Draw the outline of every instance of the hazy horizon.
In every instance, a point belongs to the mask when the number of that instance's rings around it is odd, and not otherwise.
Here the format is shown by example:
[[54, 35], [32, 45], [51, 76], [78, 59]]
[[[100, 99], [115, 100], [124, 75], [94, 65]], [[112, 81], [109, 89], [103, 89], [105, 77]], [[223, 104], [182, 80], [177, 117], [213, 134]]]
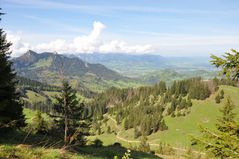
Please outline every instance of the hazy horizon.
[[209, 59], [211, 55], [212, 54], [204, 55], [200, 55], [202, 56], [198, 55], [194, 56], [190, 55], [186, 56], [174, 55], [162, 55], [159, 53], [141, 53], [136, 54], [124, 53], [117, 52], [101, 53], [97, 52], [87, 53], [80, 53], [82, 52], [76, 53], [70, 53], [72, 52], [65, 53], [53, 51], [44, 51], [40, 52], [30, 49], [25, 52], [21, 54], [19, 54], [16, 56], [15, 56], [16, 58], [21, 56], [25, 54], [29, 51], [32, 51], [38, 54], [47, 53], [56, 53], [62, 55], [68, 55], [66, 56], [71, 55], [80, 56], [82, 54], [100, 54], [105, 55], [110, 54], [110, 55], [114, 54], [119, 55], [126, 55], [139, 56], [143, 55], [142, 56], [146, 55], [159, 56], [166, 58], [207, 58]]

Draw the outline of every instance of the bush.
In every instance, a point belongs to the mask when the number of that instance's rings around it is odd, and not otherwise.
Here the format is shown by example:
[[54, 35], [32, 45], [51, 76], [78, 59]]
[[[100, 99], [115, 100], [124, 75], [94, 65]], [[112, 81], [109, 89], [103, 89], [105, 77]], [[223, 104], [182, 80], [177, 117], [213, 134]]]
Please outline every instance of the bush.
[[50, 128], [49, 124], [44, 118], [42, 115], [43, 114], [39, 111], [38, 110], [35, 116], [32, 120], [32, 123], [29, 124], [26, 129], [28, 130], [26, 131], [29, 131], [34, 134], [44, 134], [48, 133]]
[[93, 145], [96, 147], [102, 147], [103, 146], [103, 142], [99, 139], [95, 139], [93, 142]]
[[221, 99], [219, 94], [218, 93], [217, 96], [215, 97], [215, 101], [218, 105], [221, 101], [220, 102]]
[[116, 142], [112, 145], [116, 147], [121, 147], [121, 144], [117, 142]]
[[150, 146], [147, 142], [147, 137], [146, 136], [142, 136], [139, 147], [138, 148], [139, 151], [146, 152], [150, 152]]

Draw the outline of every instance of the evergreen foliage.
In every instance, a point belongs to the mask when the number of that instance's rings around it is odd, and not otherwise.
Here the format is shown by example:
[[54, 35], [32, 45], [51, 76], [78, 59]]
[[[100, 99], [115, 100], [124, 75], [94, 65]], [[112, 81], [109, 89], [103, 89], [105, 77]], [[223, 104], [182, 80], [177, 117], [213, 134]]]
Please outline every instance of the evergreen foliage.
[[60, 91], [60, 87], [54, 86], [48, 84], [42, 83], [38, 81], [33, 80], [23, 77], [18, 76], [17, 78], [19, 82], [18, 85], [21, 89], [21, 90], [25, 90], [40, 91]]
[[231, 52], [228, 52], [223, 55], [223, 58], [218, 57], [214, 55], [211, 56], [212, 60], [211, 59], [211, 63], [217, 67], [221, 67], [223, 75], [225, 75], [228, 79], [237, 80], [239, 79], [239, 52], [235, 50], [231, 49]]
[[65, 145], [70, 144], [73, 142], [77, 142], [77, 144], [82, 145], [86, 144], [85, 143], [85, 136], [88, 135], [89, 131], [89, 121], [90, 117], [88, 113], [88, 110], [84, 104], [79, 102], [76, 96], [76, 93], [71, 87], [67, 81], [63, 81], [63, 84], [62, 91], [61, 95], [56, 97], [57, 102], [55, 103], [54, 108], [55, 114], [50, 114], [50, 116], [54, 118], [54, 121], [57, 127], [61, 134], [64, 134], [64, 139]]
[[213, 81], [214, 87], [218, 89], [218, 86], [223, 85], [225, 85], [236, 86], [237, 82], [238, 81], [233, 80], [235, 81], [233, 81], [229, 79], [224, 79], [226, 78], [219, 79], [215, 77], [214, 79], [213, 77]]
[[36, 115], [33, 119], [32, 124], [31, 122], [30, 126], [32, 130], [30, 130], [34, 133], [46, 134], [49, 130], [49, 125], [45, 119], [43, 117], [41, 112], [39, 111], [37, 111]]
[[215, 98], [215, 101], [218, 105], [221, 101], [221, 99], [219, 94], [217, 94]]
[[[7, 127], [10, 128], [17, 127], [17, 128], [25, 126], [25, 121], [24, 116], [22, 112], [23, 110], [23, 106], [20, 101], [19, 98], [19, 93], [16, 92], [16, 83], [17, 85], [16, 75], [12, 67], [12, 63], [10, 60], [10, 56], [11, 52], [10, 49], [11, 43], [6, 40], [6, 33], [4, 33], [3, 29], [0, 29], [0, 130], [6, 129]], [[0, 18], [3, 14], [4, 13], [0, 13]]]
[[[180, 81], [176, 81], [168, 88], [166, 87], [166, 83], [162, 81], [157, 84], [153, 86], [145, 86], [137, 88], [133, 88], [123, 89], [112, 88], [96, 96], [94, 100], [92, 101], [91, 106], [94, 113], [94, 119], [102, 119], [104, 113], [108, 113], [115, 117], [117, 124], [121, 124], [125, 130], [132, 128], [134, 128], [134, 137], [137, 138], [143, 134], [149, 135], [158, 131], [163, 131], [168, 129], [165, 123], [164, 118], [165, 115], [178, 116], [183, 116], [190, 112], [190, 108], [192, 105], [191, 99], [204, 99], [208, 97], [211, 93], [208, 87], [207, 83], [203, 82], [200, 78], [194, 78]], [[194, 94], [194, 91], [199, 92]]]
[[201, 144], [204, 148], [209, 154], [210, 155], [215, 158], [220, 158], [222, 159], [227, 158], [231, 158], [235, 159], [238, 158], [239, 154], [239, 121], [235, 119], [234, 108], [234, 106], [230, 98], [228, 97], [224, 106], [222, 110], [221, 109], [222, 115], [223, 116], [219, 118], [217, 124], [216, 123], [217, 130], [211, 130], [207, 128], [203, 127], [201, 127], [202, 136], [200, 137], [194, 137], [194, 140], [196, 144]]
[[150, 146], [148, 142], [147, 143], [147, 138], [144, 134], [141, 138], [139, 147], [138, 148], [139, 151], [146, 152], [150, 152]]
[[220, 99], [223, 99], [224, 97], [224, 92], [223, 88], [220, 92]]

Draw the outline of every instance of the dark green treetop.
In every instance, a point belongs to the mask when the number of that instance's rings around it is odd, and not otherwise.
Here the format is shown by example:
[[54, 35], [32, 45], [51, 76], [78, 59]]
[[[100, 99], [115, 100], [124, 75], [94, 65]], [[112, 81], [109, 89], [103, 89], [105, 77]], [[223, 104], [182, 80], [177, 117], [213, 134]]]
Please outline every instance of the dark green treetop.
[[[17, 85], [16, 75], [12, 67], [12, 63], [10, 60], [9, 61], [11, 52], [10, 49], [11, 43], [7, 41], [6, 36], [6, 34], [1, 27], [0, 30], [0, 129], [5, 129], [6, 127], [11, 128], [15, 127], [19, 128], [20, 127], [25, 126], [25, 121], [23, 113], [23, 106], [19, 100], [19, 95], [16, 91], [16, 83]], [[4, 14], [0, 13], [0, 16]]]

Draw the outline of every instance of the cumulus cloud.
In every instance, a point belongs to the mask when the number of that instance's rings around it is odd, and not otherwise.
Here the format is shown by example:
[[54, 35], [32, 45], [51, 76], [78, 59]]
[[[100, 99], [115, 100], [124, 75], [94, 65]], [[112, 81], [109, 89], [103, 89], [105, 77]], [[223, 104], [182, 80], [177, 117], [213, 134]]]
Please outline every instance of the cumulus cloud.
[[92, 31], [87, 35], [80, 36], [74, 37], [71, 41], [67, 41], [63, 39], [58, 39], [48, 42], [38, 44], [34, 46], [30, 45], [30, 44], [25, 42], [21, 39], [20, 35], [13, 35], [12, 33], [8, 34], [8, 40], [12, 42], [13, 44], [12, 49], [14, 53], [13, 56], [16, 56], [25, 52], [29, 49], [36, 50], [34, 51], [41, 52], [46, 52], [44, 51], [52, 52], [57, 51], [55, 52], [64, 53], [76, 53], [74, 54], [81, 53], [147, 53], [152, 51], [152, 46], [150, 45], [131, 45], [124, 41], [118, 40], [105, 41], [101, 39], [101, 35], [103, 31], [106, 27], [103, 23], [99, 22], [94, 22]]
[[91, 32], [88, 36], [81, 36], [74, 38], [73, 42], [69, 45], [70, 49], [77, 53], [88, 53], [97, 52], [99, 51], [99, 47], [102, 45], [102, 41], [100, 40], [100, 36], [103, 30], [106, 28], [105, 25], [100, 22], [94, 22], [93, 26], [93, 30]]
[[63, 52], [68, 50], [68, 48], [65, 40], [59, 39], [52, 41], [48, 43], [43, 43], [39, 44], [32, 48], [34, 50], [40, 52], [50, 52], [59, 51]]
[[30, 44], [25, 42], [23, 42], [23, 40], [21, 38], [21, 33], [19, 32], [15, 34], [14, 34], [11, 32], [7, 32], [7, 37], [6, 35], [7, 40], [11, 42], [12, 44], [11, 49], [13, 58], [14, 57], [18, 56], [23, 53], [24, 53], [30, 49]]
[[152, 51], [152, 46], [150, 45], [137, 45], [131, 46], [126, 43], [127, 42], [114, 40], [112, 41], [104, 44], [99, 47], [99, 52], [106, 53], [112, 53], [116, 52], [127, 53], [148, 53]]

